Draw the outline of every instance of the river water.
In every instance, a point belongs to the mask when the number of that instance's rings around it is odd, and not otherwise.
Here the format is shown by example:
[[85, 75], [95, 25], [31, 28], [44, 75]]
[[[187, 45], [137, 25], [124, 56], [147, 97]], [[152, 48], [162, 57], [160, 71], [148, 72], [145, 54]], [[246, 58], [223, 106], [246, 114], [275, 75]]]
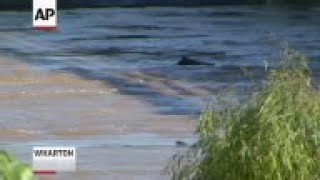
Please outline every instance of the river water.
[[[287, 8], [239, 6], [220, 6], [201, 8], [110, 8], [63, 10], [59, 11], [59, 32], [41, 32], [31, 30], [31, 12], [22, 12], [6, 11], [0, 12], [0, 54], [6, 57], [1, 59], [0, 98], [0, 114], [3, 130], [1, 139], [3, 148], [13, 149], [28, 161], [28, 149], [35, 145], [44, 145], [71, 144], [83, 149], [79, 162], [80, 172], [67, 178], [86, 179], [127, 179], [131, 177], [138, 179], [158, 179], [163, 177], [159, 175], [167, 159], [176, 151], [175, 140], [182, 140], [191, 143], [194, 139], [193, 131], [200, 112], [213, 95], [230, 88], [237, 89], [240, 95], [248, 94], [251, 80], [244, 76], [242, 67], [251, 67], [253, 78], [262, 79], [266, 65], [270, 66], [276, 61], [281, 45], [286, 43], [307, 55], [314, 70], [314, 77], [318, 79], [320, 63], [320, 8]], [[183, 55], [215, 64], [215, 66], [200, 66], [188, 67], [176, 65]], [[98, 154], [93, 158], [89, 156], [91, 152]]]

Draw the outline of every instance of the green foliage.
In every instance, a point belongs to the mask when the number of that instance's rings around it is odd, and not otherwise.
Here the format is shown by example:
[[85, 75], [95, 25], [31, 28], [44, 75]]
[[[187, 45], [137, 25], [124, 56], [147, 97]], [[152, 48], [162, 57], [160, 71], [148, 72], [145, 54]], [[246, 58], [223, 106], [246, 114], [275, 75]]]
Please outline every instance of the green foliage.
[[[310, 76], [311, 73], [307, 65], [305, 57], [291, 50], [285, 50], [281, 65], [275, 70], [270, 71], [266, 83], [260, 92], [254, 94], [245, 103], [235, 103], [221, 98], [208, 107], [201, 117], [200, 124], [198, 130], [199, 138], [198, 142], [185, 152], [176, 154], [167, 169], [172, 179], [221, 180], [319, 180], [320, 178], [320, 93], [318, 89], [313, 86]], [[215, 105], [219, 101], [219, 106]]]
[[0, 180], [33, 180], [34, 178], [32, 170], [28, 165], [16, 160], [5, 151], [0, 151]]
[[306, 5], [319, 4], [319, 1], [317, 0], [267, 0], [265, 1], [269, 4], [293, 4]]

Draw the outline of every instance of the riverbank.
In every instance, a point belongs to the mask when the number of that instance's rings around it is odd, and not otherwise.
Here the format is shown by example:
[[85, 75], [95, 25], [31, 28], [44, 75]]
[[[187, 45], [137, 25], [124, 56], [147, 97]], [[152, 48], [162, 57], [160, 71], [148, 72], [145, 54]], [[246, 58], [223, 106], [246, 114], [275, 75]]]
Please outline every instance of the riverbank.
[[[95, 0], [91, 1], [83, 0], [57, 0], [59, 8], [92, 8], [115, 7], [151, 7], [149, 6], [158, 7], [170, 7], [174, 6], [187, 7], [214, 6], [219, 5], [224, 5], [228, 6], [233, 5], [280, 5], [287, 4], [285, 5], [292, 4], [307, 5], [320, 4], [315, 0], [303, 0], [305, 1], [299, 0], [183, 0], [185, 1], [179, 0], [173, 0], [175, 1], [169, 0]], [[0, 9], [32, 9], [32, 0], [2, 0], [0, 3]]]
[[161, 115], [154, 113], [151, 107], [134, 97], [120, 94], [115, 87], [96, 81], [85, 80], [75, 75], [64, 73], [55, 73], [44, 71], [37, 67], [27, 64], [15, 59], [1, 57], [0, 62], [0, 108], [1, 130], [0, 135], [1, 143], [0, 148], [10, 150], [24, 160], [31, 162], [30, 153], [33, 145], [69, 145], [78, 147], [79, 152], [78, 161], [78, 171], [73, 174], [60, 174], [53, 178], [84, 179], [126, 179], [130, 178], [143, 179], [161, 179], [161, 172], [167, 161], [177, 149], [175, 145], [176, 140], [191, 141], [195, 138], [193, 134], [196, 121], [190, 117], [174, 115]]
[[[84, 0], [57, 0], [59, 8], [83, 8], [106, 7], [112, 7], [116, 6], [127, 7], [134, 7], [157, 6], [197, 6], [220, 5], [232, 5], [255, 4], [262, 4], [264, 0], [227, 0], [229, 1], [223, 0], [183, 0], [185, 1], [179, 0], [173, 0], [175, 1], [169, 0], [94, 0], [90, 1]], [[32, 9], [32, 0], [2, 0], [0, 3], [0, 9]]]

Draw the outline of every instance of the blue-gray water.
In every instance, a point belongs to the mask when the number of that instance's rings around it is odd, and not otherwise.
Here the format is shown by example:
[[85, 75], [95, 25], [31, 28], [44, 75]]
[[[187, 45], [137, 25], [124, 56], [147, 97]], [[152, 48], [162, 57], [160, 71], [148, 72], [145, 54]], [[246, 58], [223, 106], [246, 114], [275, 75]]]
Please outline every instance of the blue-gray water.
[[[170, 80], [180, 80], [186, 83], [178, 84], [166, 84], [172, 89], [179, 90], [181, 95], [194, 95], [189, 91], [193, 88], [206, 90], [202, 97], [226, 85], [234, 85], [246, 83], [245, 79], [237, 69], [226, 65], [245, 66], [254, 66], [258, 74], [263, 70], [267, 60], [276, 56], [279, 51], [279, 44], [286, 42], [294, 48], [303, 52], [316, 61], [320, 55], [320, 8], [286, 8], [252, 7], [240, 6], [236, 7], [224, 6], [219, 7], [197, 8], [130, 8], [88, 9], [66, 10], [59, 12], [59, 32], [40, 32], [31, 30], [31, 20], [29, 12], [0, 12], [0, 52], [7, 53], [12, 53], [23, 58], [27, 62], [51, 70], [63, 70], [71, 72], [90, 80], [100, 80], [115, 84], [123, 93], [129, 94], [140, 95], [155, 106], [163, 107], [167, 111], [171, 111], [183, 113], [198, 112], [202, 107], [194, 107], [188, 106], [189, 101], [203, 101], [195, 96], [183, 97], [172, 97], [162, 96], [163, 92], [140, 83], [129, 82], [128, 78], [132, 77], [131, 72], [142, 74], [148, 77], [159, 77]], [[188, 68], [175, 65], [182, 56], [188, 56], [198, 59], [215, 63], [217, 67], [198, 67]], [[317, 62], [312, 66], [318, 66]]]
[[[208, 90], [204, 95], [210, 95], [218, 86], [220, 87], [227, 83], [235, 85], [246, 82], [240, 71], [235, 71], [233, 67], [219, 68], [225, 65], [236, 65], [262, 67], [256, 71], [262, 71], [266, 61], [275, 56], [279, 51], [280, 44], [286, 41], [291, 46], [303, 52], [316, 61], [320, 55], [320, 8], [284, 8], [250, 7], [240, 6], [236, 7], [224, 6], [219, 7], [197, 8], [135, 8], [125, 9], [121, 8], [64, 10], [59, 12], [59, 32], [40, 32], [31, 30], [31, 20], [29, 12], [0, 12], [0, 53], [12, 53], [23, 58], [27, 62], [51, 70], [66, 70], [92, 80], [100, 80], [115, 84], [124, 93], [138, 95], [153, 95], [147, 98], [153, 104], [171, 104], [170, 108], [176, 109], [182, 113], [187, 113], [192, 110], [197, 111], [202, 108], [183, 108], [186, 99], [195, 97], [179, 98], [175, 97], [163, 98], [162, 93], [145, 85], [129, 82], [124, 75], [133, 72], [138, 72], [149, 77], [154, 76], [172, 80], [182, 80], [187, 83], [179, 85], [169, 84], [173, 89], [180, 90], [182, 95], [193, 95], [189, 90], [195, 88]], [[215, 63], [217, 67], [200, 67], [188, 68], [175, 65], [183, 55]], [[312, 66], [318, 66], [317, 62]]]

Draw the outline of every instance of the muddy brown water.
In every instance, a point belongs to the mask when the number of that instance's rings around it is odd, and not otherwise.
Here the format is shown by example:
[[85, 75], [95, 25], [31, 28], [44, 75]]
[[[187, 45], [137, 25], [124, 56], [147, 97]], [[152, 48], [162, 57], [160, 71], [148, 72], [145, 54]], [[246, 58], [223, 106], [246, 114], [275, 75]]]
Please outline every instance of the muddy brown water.
[[182, 140], [189, 141], [194, 138], [193, 134], [195, 121], [182, 116], [168, 116], [155, 114], [148, 105], [133, 97], [119, 94], [116, 88], [98, 82], [84, 80], [72, 74], [60, 73], [49, 73], [13, 59], [0, 58], [1, 67], [0, 92], [0, 109], [1, 129], [0, 133], [1, 147], [8, 149], [16, 153], [24, 159], [31, 162], [31, 147], [37, 145], [76, 146], [78, 151], [77, 173], [61, 174], [49, 178], [60, 179], [147, 179], [161, 178], [160, 170], [164, 168], [166, 162], [177, 148], [175, 148], [175, 140]]

